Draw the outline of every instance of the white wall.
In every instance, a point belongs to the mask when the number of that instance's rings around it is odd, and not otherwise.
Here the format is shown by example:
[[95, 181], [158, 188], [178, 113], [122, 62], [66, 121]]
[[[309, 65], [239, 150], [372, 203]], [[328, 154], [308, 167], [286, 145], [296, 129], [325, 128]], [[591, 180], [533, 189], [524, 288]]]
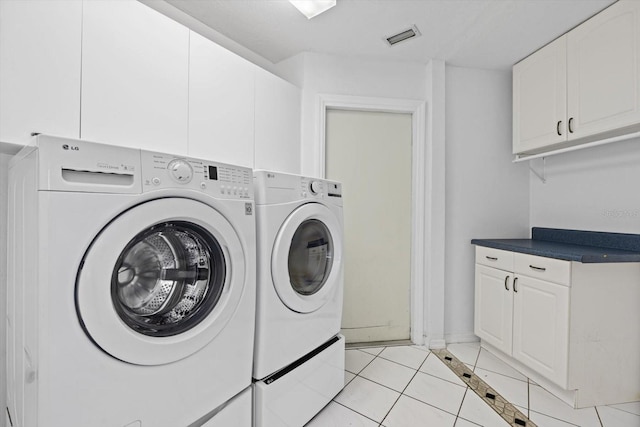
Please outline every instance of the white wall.
[[445, 339], [449, 342], [473, 340], [474, 286], [474, 248], [470, 243], [471, 238], [512, 238], [529, 236], [529, 201], [528, 186], [529, 173], [527, 164], [513, 164], [511, 152], [511, 73], [507, 71], [492, 71], [446, 66], [446, 229], [445, 268]]
[[[532, 174], [530, 180], [531, 209], [530, 226], [630, 233], [640, 233], [640, 138], [568, 153], [546, 158], [546, 184]], [[543, 167], [542, 160], [532, 161], [532, 167], [541, 172]]]
[[6, 392], [5, 388], [6, 382], [6, 330], [5, 326], [6, 318], [6, 268], [7, 250], [6, 245], [7, 241], [8, 185], [8, 163], [12, 156], [4, 154], [0, 154], [0, 412], [0, 427], [6, 427], [5, 422]]
[[325, 94], [404, 99], [425, 100], [426, 94], [426, 64], [388, 62], [310, 53], [303, 53], [279, 64], [278, 72], [293, 83], [302, 88], [302, 129], [301, 164], [302, 174], [313, 176], [322, 176], [319, 166], [319, 138], [320, 132], [318, 128], [320, 110], [318, 95]]

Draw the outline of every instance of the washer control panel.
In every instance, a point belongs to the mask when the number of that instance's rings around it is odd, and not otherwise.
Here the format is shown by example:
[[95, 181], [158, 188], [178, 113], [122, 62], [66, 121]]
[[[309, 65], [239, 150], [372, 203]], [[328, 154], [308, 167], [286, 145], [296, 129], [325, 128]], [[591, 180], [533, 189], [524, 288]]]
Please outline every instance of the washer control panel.
[[237, 199], [253, 199], [253, 179], [252, 170], [249, 168], [204, 160], [185, 157], [179, 157], [168, 154], [153, 152], [142, 150], [141, 155], [142, 185], [144, 190], [181, 187], [204, 192], [218, 198]]
[[170, 177], [174, 179], [175, 182], [182, 184], [188, 183], [192, 180], [194, 171], [192, 166], [187, 160], [183, 159], [175, 159], [170, 161], [167, 167]]

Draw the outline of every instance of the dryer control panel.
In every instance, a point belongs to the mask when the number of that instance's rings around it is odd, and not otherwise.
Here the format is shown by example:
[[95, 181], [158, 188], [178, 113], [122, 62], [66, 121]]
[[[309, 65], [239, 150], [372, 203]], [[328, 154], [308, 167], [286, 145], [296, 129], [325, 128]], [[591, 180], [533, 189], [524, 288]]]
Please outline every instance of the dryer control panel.
[[142, 150], [141, 155], [142, 184], [144, 190], [150, 190], [164, 188], [186, 188], [204, 192], [214, 197], [230, 199], [254, 199], [252, 169], [239, 166], [193, 158], [173, 156], [173, 155]]
[[323, 179], [303, 176], [280, 172], [261, 170], [254, 170], [253, 174], [256, 191], [256, 204], [260, 205], [265, 204], [272, 204], [285, 203], [294, 201], [313, 200], [338, 206], [342, 206], [342, 183]]
[[330, 181], [314, 178], [300, 177], [301, 195], [303, 198], [312, 197], [310, 198], [321, 197], [333, 197], [342, 198], [342, 185], [337, 182]]

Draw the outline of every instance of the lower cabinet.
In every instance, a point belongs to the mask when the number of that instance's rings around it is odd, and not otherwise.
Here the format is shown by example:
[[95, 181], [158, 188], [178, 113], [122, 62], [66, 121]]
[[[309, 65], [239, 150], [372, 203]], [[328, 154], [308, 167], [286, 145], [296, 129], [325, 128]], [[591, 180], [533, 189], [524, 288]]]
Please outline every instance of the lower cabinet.
[[513, 337], [512, 356], [526, 365], [563, 387], [567, 387], [567, 363], [569, 323], [569, 287], [548, 282], [517, 274], [514, 278], [513, 289], [514, 298], [513, 311]]
[[[546, 377], [566, 388], [569, 309], [569, 284], [559, 284], [530, 277], [514, 271], [514, 255], [529, 257], [528, 255], [491, 251], [491, 255], [484, 254], [477, 258], [475, 286], [475, 334], [495, 348], [516, 359], [527, 366], [538, 371]], [[533, 260], [540, 257], [531, 257], [530, 265], [546, 270], [545, 261]], [[485, 265], [497, 262], [505, 263], [500, 265], [505, 270]], [[486, 248], [482, 248], [482, 252], [488, 252]]]
[[474, 332], [480, 339], [483, 347], [575, 408], [635, 401], [640, 394], [640, 321], [640, 311], [636, 309], [640, 297], [640, 263], [624, 263], [586, 264], [500, 250], [478, 246], [476, 250]]

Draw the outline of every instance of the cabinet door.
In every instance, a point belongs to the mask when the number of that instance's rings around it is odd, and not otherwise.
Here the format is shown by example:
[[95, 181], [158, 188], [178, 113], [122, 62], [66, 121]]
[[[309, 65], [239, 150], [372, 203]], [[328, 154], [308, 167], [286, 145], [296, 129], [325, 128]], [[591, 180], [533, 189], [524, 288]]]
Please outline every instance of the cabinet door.
[[261, 69], [256, 69], [255, 118], [255, 168], [272, 170], [293, 173], [300, 173], [300, 152], [301, 93], [299, 88]]
[[568, 349], [569, 305], [569, 287], [518, 275], [514, 281], [513, 328], [513, 357], [557, 384], [565, 388], [567, 384]]
[[29, 143], [32, 132], [45, 133], [63, 137], [78, 138], [80, 129], [80, 95], [82, 2], [75, 1], [45, 0], [22, 1], [18, 0], [1, 0], [0, 5], [0, 141], [23, 145]]
[[563, 36], [533, 54], [520, 62], [513, 67], [513, 153], [534, 153], [540, 148], [566, 141], [566, 98], [567, 94], [566, 85], [566, 36]]
[[639, 34], [640, 18], [640, 2], [621, 0], [568, 33], [568, 115], [571, 126], [569, 138], [573, 139], [640, 123], [640, 70], [638, 62], [640, 57], [640, 38]]
[[188, 119], [188, 74], [189, 30], [185, 27], [143, 4], [134, 0], [107, 1], [103, 0], [85, 0], [83, 4], [82, 105], [81, 134], [83, 139], [186, 155], [187, 151]]
[[189, 80], [189, 156], [240, 165], [254, 168], [254, 70], [256, 66], [198, 34], [191, 31], [190, 39]]
[[475, 298], [474, 333], [483, 340], [510, 355], [512, 347], [512, 328], [513, 296], [511, 290], [512, 273], [476, 264], [475, 275]]

